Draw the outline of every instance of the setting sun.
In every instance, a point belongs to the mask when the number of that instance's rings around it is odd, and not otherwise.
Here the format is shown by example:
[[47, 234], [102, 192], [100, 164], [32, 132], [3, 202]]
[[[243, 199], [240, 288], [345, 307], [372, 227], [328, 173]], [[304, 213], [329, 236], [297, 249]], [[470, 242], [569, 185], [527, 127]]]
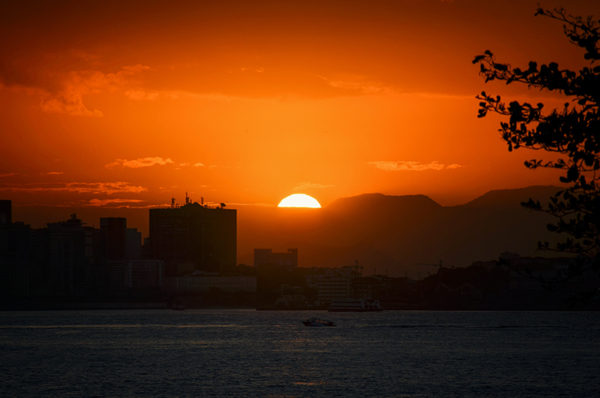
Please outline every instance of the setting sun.
[[320, 203], [314, 198], [308, 195], [304, 194], [293, 194], [283, 199], [282, 199], [278, 205], [278, 207], [284, 207], [307, 208], [321, 208]]

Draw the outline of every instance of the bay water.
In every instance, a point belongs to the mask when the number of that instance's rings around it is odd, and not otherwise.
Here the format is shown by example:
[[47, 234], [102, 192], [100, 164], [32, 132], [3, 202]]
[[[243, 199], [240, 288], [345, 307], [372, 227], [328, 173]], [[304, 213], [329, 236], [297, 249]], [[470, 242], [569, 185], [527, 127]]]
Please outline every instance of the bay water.
[[[488, 396], [511, 397], [600, 396], [600, 312], [473, 312], [387, 311], [376, 313], [329, 313], [321, 311], [268, 311], [216, 309], [179, 311], [165, 310], [16, 311], [0, 313], [0, 397], [139, 396], [196, 396], [305, 397], [328, 396], [351, 397], [477, 397]], [[336, 327], [305, 327], [301, 321], [314, 316], [336, 322]]]

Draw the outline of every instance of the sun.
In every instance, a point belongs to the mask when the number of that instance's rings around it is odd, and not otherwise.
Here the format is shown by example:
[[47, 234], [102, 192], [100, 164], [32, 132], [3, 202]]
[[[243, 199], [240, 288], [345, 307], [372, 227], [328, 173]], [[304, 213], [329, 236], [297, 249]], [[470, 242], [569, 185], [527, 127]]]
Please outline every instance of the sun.
[[288, 196], [280, 201], [277, 207], [283, 207], [306, 208], [321, 208], [320, 203], [314, 198], [306, 194], [298, 193], [300, 194], [293, 194]]

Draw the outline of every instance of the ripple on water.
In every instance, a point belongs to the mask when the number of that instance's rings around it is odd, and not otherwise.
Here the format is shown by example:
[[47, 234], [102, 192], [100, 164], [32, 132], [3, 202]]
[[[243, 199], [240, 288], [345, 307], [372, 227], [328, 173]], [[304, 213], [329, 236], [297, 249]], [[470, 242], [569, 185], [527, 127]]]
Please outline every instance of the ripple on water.
[[309, 312], [203, 311], [148, 311], [0, 312], [0, 374], [4, 377], [0, 387], [0, 396], [258, 396], [507, 396], [600, 396], [600, 313], [523, 312], [385, 312], [374, 314], [318, 314], [336, 322], [336, 328], [305, 328], [300, 321], [316, 314]]

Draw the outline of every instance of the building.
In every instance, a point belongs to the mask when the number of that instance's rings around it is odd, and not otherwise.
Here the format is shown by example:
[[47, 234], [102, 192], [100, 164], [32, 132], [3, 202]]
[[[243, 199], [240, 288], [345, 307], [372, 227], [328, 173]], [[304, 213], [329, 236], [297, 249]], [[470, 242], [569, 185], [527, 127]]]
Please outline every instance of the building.
[[322, 274], [312, 277], [309, 284], [316, 287], [318, 292], [318, 300], [320, 305], [328, 305], [334, 301], [343, 300], [354, 296], [353, 281], [361, 276], [362, 272], [361, 266], [344, 266], [346, 267], [328, 269]]
[[[30, 227], [22, 223], [6, 223], [4, 224], [0, 222], [0, 297], [7, 296], [29, 296], [31, 291], [30, 286], [30, 276], [31, 268], [29, 264], [33, 253], [31, 246], [31, 241], [32, 231]], [[8, 210], [10, 211], [10, 201], [1, 201], [8, 202]], [[10, 212], [7, 217], [10, 221]]]
[[126, 258], [130, 260], [139, 259], [142, 257], [142, 244], [141, 246], [142, 239], [142, 233], [135, 228], [126, 228]]
[[298, 248], [288, 249], [288, 252], [273, 252], [272, 249], [254, 249], [254, 267], [267, 266], [276, 266], [289, 269], [293, 269], [298, 267]]
[[176, 295], [191, 295], [214, 292], [215, 290], [226, 293], [235, 293], [239, 292], [252, 293], [256, 293], [257, 288], [256, 277], [250, 276], [229, 276], [207, 275], [191, 275], [186, 276], [167, 278], [166, 287], [169, 294]]
[[152, 290], [159, 291], [163, 286], [163, 273], [164, 263], [162, 260], [146, 259], [133, 259], [128, 261], [127, 268], [128, 273], [127, 278], [127, 287], [135, 291], [144, 290]]
[[216, 272], [226, 271], [234, 268], [236, 264], [237, 236], [237, 215], [236, 210], [224, 208], [224, 204], [216, 208], [194, 203], [187, 202], [185, 206], [155, 209], [150, 209], [150, 233], [149, 240], [152, 257], [165, 261], [166, 276], [172, 276], [189, 274], [195, 271]]
[[102, 238], [103, 254], [107, 260], [124, 260], [127, 256], [127, 222], [126, 218], [116, 217], [105, 217], [100, 219], [100, 229]]
[[104, 217], [100, 219], [100, 230], [102, 254], [102, 265], [104, 269], [105, 284], [108, 289], [104, 291], [112, 296], [120, 296], [126, 293], [128, 286], [127, 249], [127, 222], [126, 218], [118, 217]]
[[49, 298], [61, 300], [70, 300], [82, 298], [133, 297], [160, 297], [164, 284], [164, 261], [157, 259], [141, 258], [141, 233], [136, 229], [127, 227], [127, 220], [123, 218], [100, 218], [100, 229], [85, 225], [74, 213], [65, 221], [48, 223], [46, 228], [33, 229], [21, 222], [7, 224], [3, 221], [12, 221], [10, 201], [0, 201], [0, 210], [2, 214], [0, 226], [0, 297], [12, 300], [45, 300]]
[[46, 228], [35, 231], [32, 242], [32, 250], [36, 258], [31, 259], [34, 266], [33, 277], [33, 285], [38, 294], [45, 296], [64, 297], [77, 296], [83, 293], [78, 287], [89, 277], [90, 258], [88, 256], [91, 250], [86, 248], [86, 230], [79, 218], [74, 213], [67, 221], [48, 223]]
[[12, 222], [12, 204], [11, 200], [0, 200], [0, 225], [10, 225]]

